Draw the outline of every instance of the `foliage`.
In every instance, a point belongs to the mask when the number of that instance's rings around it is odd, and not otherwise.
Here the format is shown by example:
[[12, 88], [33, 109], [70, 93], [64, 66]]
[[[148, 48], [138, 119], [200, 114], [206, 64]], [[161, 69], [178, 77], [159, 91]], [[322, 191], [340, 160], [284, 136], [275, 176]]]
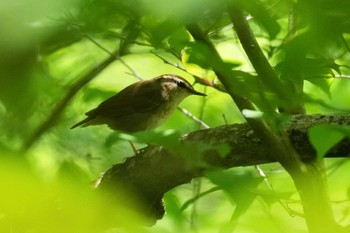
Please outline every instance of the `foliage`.
[[[114, 223], [126, 222], [126, 231], [135, 232], [133, 223], [143, 220], [119, 206], [115, 206], [107, 199], [90, 192], [89, 184], [112, 165], [133, 154], [123, 134], [116, 133], [104, 126], [70, 130], [70, 126], [83, 118], [83, 113], [93, 108], [100, 102], [140, 78], [148, 79], [164, 73], [176, 73], [195, 83], [196, 89], [207, 93], [208, 98], [190, 97], [180, 105], [211, 127], [245, 121], [241, 110], [246, 110], [238, 100], [248, 100], [255, 108], [251, 114], [263, 121], [275, 132], [279, 130], [279, 124], [294, 113], [350, 113], [349, 81], [350, 43], [350, 3], [341, 0], [301, 1], [255, 0], [203, 0], [181, 1], [137, 0], [15, 1], [4, 0], [0, 5], [1, 32], [0, 45], [1, 56], [0, 69], [0, 153], [1, 165], [0, 174], [3, 190], [0, 195], [0, 232], [116, 232]], [[159, 232], [197, 231], [204, 232], [305, 232], [306, 228], [299, 196], [289, 175], [279, 164], [268, 164], [255, 168], [235, 168], [224, 171], [214, 171], [201, 180], [177, 188], [166, 195], [165, 204], [168, 214], [152, 228], [136, 231]], [[346, 159], [327, 160], [329, 190], [336, 220], [342, 225], [350, 224], [349, 181], [345, 178], [350, 165]], [[274, 82], [259, 73], [259, 64], [242, 48], [232, 23], [236, 14], [230, 10], [235, 7], [247, 13], [249, 25], [278, 80]], [[131, 137], [140, 149], [145, 141], [168, 145], [173, 137], [202, 128], [199, 124], [178, 111], [169, 121], [150, 134], [135, 135]], [[349, 136], [348, 128], [318, 126], [310, 131], [310, 137], [320, 159], [341, 139]]]

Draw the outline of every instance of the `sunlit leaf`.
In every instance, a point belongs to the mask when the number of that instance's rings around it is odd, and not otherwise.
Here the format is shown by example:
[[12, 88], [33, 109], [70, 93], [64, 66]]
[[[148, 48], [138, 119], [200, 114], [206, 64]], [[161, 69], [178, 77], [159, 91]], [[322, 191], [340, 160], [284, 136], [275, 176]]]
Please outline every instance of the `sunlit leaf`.
[[309, 83], [310, 82], [319, 88], [325, 93], [327, 94], [330, 99], [331, 97], [331, 91], [330, 93], [331, 84], [327, 78], [328, 77], [317, 77], [319, 78], [308, 79]]
[[312, 144], [316, 150], [318, 159], [319, 158], [321, 158], [325, 156], [327, 152], [331, 149], [339, 142], [345, 137], [350, 137], [350, 128], [348, 127], [339, 126], [325, 125], [319, 125], [312, 127], [309, 131], [309, 137]]
[[263, 115], [263, 113], [259, 111], [251, 110], [247, 109], [243, 109], [242, 112], [242, 113], [245, 117], [246, 118], [261, 118]]

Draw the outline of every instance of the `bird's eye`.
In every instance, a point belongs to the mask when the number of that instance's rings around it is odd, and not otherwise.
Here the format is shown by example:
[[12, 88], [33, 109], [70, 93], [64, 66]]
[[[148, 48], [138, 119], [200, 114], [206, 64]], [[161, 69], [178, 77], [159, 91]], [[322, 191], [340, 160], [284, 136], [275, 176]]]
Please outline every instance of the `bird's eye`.
[[182, 81], [176, 81], [176, 83], [178, 87], [187, 88], [186, 84]]

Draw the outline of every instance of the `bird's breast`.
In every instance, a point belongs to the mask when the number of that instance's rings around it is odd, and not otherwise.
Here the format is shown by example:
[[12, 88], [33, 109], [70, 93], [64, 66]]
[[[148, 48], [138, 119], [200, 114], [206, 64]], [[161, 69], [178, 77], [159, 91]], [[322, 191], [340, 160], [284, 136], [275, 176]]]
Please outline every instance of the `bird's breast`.
[[179, 103], [166, 103], [158, 109], [149, 117], [147, 126], [148, 125], [147, 129], [153, 129], [165, 122], [172, 114], [176, 109], [178, 104]]

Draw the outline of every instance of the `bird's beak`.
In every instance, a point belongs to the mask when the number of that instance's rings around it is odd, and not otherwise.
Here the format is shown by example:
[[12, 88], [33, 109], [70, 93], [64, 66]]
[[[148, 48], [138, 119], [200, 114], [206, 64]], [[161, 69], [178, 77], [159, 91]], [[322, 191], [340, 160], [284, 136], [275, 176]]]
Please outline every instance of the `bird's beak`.
[[191, 92], [193, 93], [191, 94], [202, 96], [208, 96], [206, 94], [199, 92], [193, 89]]

